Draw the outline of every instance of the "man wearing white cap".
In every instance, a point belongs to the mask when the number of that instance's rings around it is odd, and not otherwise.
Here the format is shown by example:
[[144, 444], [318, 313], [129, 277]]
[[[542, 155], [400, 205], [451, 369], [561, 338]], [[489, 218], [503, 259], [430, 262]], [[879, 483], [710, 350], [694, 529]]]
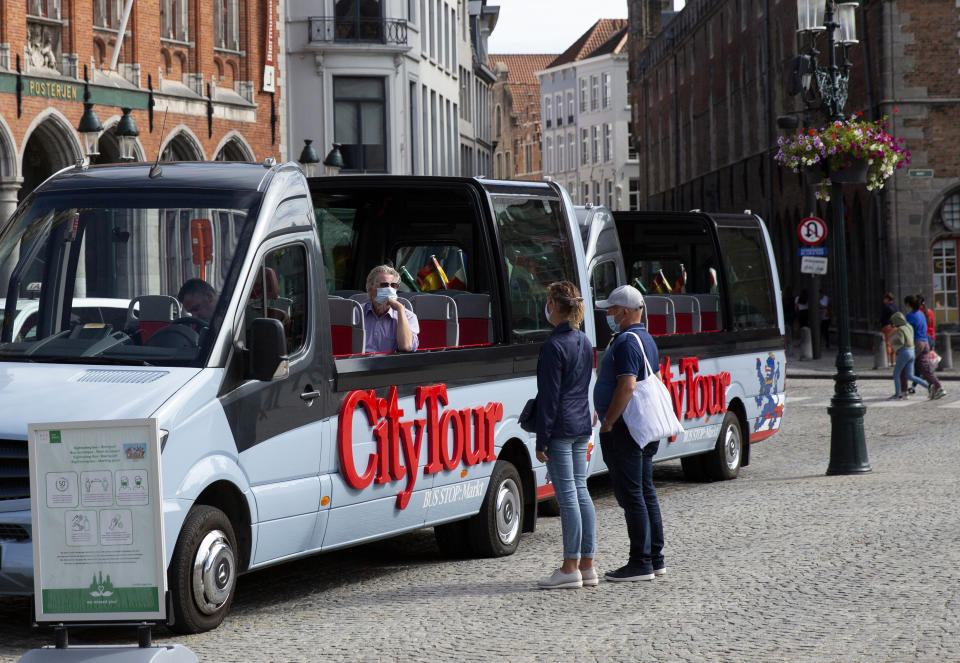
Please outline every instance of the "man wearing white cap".
[[638, 381], [648, 376], [640, 346], [641, 342], [652, 370], [656, 370], [659, 378], [659, 355], [654, 341], [642, 323], [644, 300], [639, 290], [628, 284], [615, 288], [606, 300], [597, 301], [596, 306], [607, 310], [607, 321], [615, 335], [601, 361], [593, 394], [596, 411], [601, 420], [600, 441], [604, 461], [609, 469], [616, 499], [624, 510], [630, 544], [629, 558], [626, 565], [604, 574], [609, 581], [628, 581], [649, 580], [666, 572], [662, 551], [664, 540], [661, 514], [652, 476], [652, 460], [659, 447], [659, 441], [652, 442], [641, 448], [631, 436], [622, 416]]

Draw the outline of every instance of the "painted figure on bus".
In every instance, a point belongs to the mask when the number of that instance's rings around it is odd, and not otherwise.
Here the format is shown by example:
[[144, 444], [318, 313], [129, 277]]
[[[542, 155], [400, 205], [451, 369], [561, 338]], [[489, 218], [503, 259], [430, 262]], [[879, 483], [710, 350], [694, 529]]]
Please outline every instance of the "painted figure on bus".
[[754, 425], [755, 432], [767, 427], [771, 429], [776, 428], [783, 412], [782, 395], [778, 394], [777, 387], [780, 377], [780, 368], [773, 353], [769, 353], [764, 366], [759, 356], [756, 360], [757, 377], [760, 383], [760, 394], [754, 398], [757, 406], [763, 406], [761, 412]]

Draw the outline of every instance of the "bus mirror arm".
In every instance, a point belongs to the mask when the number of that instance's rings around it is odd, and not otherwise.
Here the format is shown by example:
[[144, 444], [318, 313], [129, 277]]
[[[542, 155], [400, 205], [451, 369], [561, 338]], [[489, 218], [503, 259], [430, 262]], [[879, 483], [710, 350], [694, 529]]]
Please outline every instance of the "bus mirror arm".
[[253, 321], [250, 333], [250, 347], [248, 358], [247, 378], [263, 381], [270, 381], [277, 377], [277, 370], [286, 359], [286, 346], [284, 330], [281, 321], [271, 318], [258, 318]]

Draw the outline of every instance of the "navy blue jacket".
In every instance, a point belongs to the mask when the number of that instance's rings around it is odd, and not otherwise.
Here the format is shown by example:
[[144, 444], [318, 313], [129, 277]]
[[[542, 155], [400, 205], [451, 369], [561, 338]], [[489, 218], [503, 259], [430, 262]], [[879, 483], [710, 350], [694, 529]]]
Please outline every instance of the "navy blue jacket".
[[592, 420], [588, 396], [589, 386], [593, 365], [593, 351], [592, 344], [584, 333], [572, 329], [567, 321], [557, 326], [541, 348], [537, 370], [537, 386], [536, 448], [540, 451], [547, 451], [551, 439], [568, 439], [591, 436]]

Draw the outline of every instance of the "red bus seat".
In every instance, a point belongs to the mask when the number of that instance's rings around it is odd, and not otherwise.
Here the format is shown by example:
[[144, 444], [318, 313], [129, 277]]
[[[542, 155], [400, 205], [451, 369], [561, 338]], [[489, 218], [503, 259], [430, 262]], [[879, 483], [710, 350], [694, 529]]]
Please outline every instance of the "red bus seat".
[[645, 313], [647, 320], [647, 329], [650, 334], [672, 334], [676, 332], [675, 310], [671, 299], [665, 296], [659, 296], [649, 295], [644, 297], [645, 308]]
[[354, 300], [335, 297], [329, 297], [328, 302], [330, 317], [332, 348], [332, 355], [338, 356], [364, 353], [365, 333], [362, 307]]
[[472, 293], [461, 291], [450, 291], [450, 295], [456, 301], [459, 327], [459, 345], [463, 346], [476, 345], [484, 345], [492, 343], [493, 335], [490, 298], [490, 294]]
[[420, 331], [418, 337], [420, 350], [458, 346], [459, 333], [457, 305], [452, 297], [443, 294], [421, 293], [412, 297], [413, 310], [418, 319]]
[[699, 301], [694, 296], [688, 295], [671, 295], [670, 297], [675, 309], [676, 333], [697, 333], [701, 331], [701, 317]]
[[174, 297], [166, 295], [142, 295], [133, 298], [128, 305], [125, 328], [139, 334], [139, 343], [145, 343], [155, 333], [182, 315], [180, 302]]
[[719, 312], [719, 296], [714, 294], [693, 295], [698, 301], [700, 307], [701, 325], [701, 331], [718, 331], [721, 329]]

